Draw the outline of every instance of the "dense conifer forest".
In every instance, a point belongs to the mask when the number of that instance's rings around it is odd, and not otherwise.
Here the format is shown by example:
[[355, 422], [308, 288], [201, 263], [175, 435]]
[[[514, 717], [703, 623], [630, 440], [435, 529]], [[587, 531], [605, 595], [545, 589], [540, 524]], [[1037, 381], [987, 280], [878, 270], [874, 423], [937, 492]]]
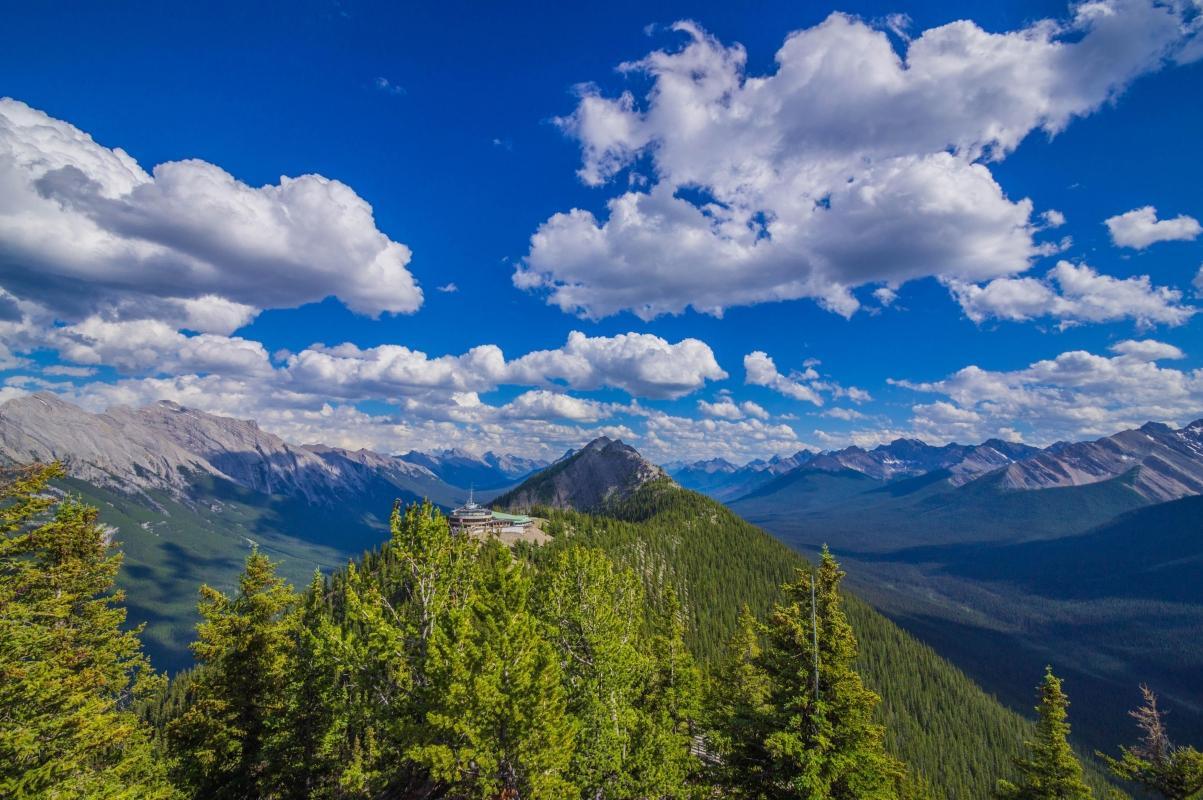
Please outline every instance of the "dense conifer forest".
[[[234, 592], [201, 589], [194, 668], [167, 682], [151, 670], [113, 584], [120, 560], [94, 510], [71, 498], [57, 500], [45, 491], [56, 467], [28, 469], [5, 482], [0, 512], [0, 795], [7, 798], [505, 798], [783, 798], [1101, 798], [1068, 741], [1067, 697], [1052, 672], [1045, 676], [1034, 727], [1002, 711], [962, 676], [840, 590], [844, 572], [828, 553], [813, 568], [715, 503], [664, 485], [652, 485], [604, 518], [549, 511], [550, 545], [513, 549], [452, 534], [443, 516], [427, 503], [393, 509], [390, 541], [333, 576], [316, 575], [302, 592], [286, 584], [267, 555], [253, 549]], [[1135, 715], [1140, 740], [1104, 763], [1118, 777], [1168, 798], [1190, 798], [1203, 788], [1203, 757], [1170, 743], [1152, 693]]]

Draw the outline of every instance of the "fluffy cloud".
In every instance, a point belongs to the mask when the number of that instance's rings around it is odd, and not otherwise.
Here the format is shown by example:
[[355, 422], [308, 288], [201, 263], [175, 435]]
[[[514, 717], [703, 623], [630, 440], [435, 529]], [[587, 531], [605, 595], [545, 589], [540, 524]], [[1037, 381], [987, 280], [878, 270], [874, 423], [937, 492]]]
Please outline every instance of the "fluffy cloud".
[[[550, 459], [601, 434], [637, 442], [639, 435], [624, 425], [589, 427], [580, 424], [556, 422], [500, 410], [506, 406], [478, 412], [481, 421], [468, 424], [446, 417], [432, 418], [413, 413], [389, 414], [367, 413], [350, 404], [332, 404], [317, 396], [262, 391], [259, 382], [218, 376], [183, 375], [166, 378], [132, 378], [111, 382], [96, 382], [78, 386], [58, 386], [54, 390], [96, 412], [115, 405], [141, 406], [166, 398], [190, 407], [221, 415], [255, 419], [265, 429], [297, 444], [317, 442], [354, 449], [364, 447], [387, 453], [455, 446], [473, 452], [492, 450]], [[10, 387], [0, 389], [0, 402], [27, 392], [26, 388]]]
[[315, 346], [289, 357], [285, 368], [293, 386], [350, 397], [408, 394], [425, 390], [454, 391], [488, 391], [500, 385], [560, 385], [585, 391], [609, 387], [621, 389], [634, 396], [656, 398], [677, 397], [701, 388], [709, 380], [719, 380], [728, 376], [718, 365], [709, 346], [696, 339], [686, 339], [674, 344], [654, 335], [629, 333], [610, 337], [589, 337], [579, 332], [571, 332], [563, 348], [535, 351], [508, 362], [500, 348], [494, 345], [477, 346], [464, 355], [432, 357], [397, 344], [364, 349], [348, 343], [333, 347]]
[[592, 337], [576, 331], [570, 333], [564, 347], [555, 350], [535, 351], [508, 364], [506, 382], [531, 384], [561, 382], [575, 389], [590, 390], [608, 386], [624, 390], [633, 396], [655, 398], [679, 397], [702, 388], [707, 380], [722, 380], [728, 375], [720, 368], [710, 347], [700, 340], [689, 338], [673, 344], [656, 335], [631, 333], [608, 337]]
[[776, 454], [795, 452], [803, 447], [794, 430], [786, 424], [770, 424], [758, 419], [729, 420], [708, 418], [696, 419], [672, 415], [659, 411], [644, 409], [645, 431], [638, 444], [642, 453], [655, 460], [695, 460], [720, 457], [739, 463]]
[[989, 318], [1028, 320], [1047, 316], [1059, 320], [1063, 326], [1086, 322], [1103, 322], [1131, 319], [1141, 326], [1160, 324], [1176, 326], [1186, 322], [1198, 311], [1194, 307], [1182, 305], [1182, 292], [1171, 288], [1153, 286], [1148, 275], [1122, 279], [1102, 275], [1086, 264], [1077, 265], [1061, 260], [1043, 279], [1030, 277], [1000, 278], [983, 285], [949, 281], [949, 287], [968, 317], [977, 323]]
[[864, 419], [866, 415], [854, 409], [842, 408], [837, 407], [826, 410], [822, 412], [822, 416], [845, 421], [859, 420]]
[[790, 398], [820, 406], [824, 402], [817, 391], [803, 381], [818, 380], [819, 374], [811, 367], [807, 367], [805, 371], [792, 378], [788, 378], [779, 372], [772, 358], [762, 351], [756, 351], [745, 356], [744, 363], [747, 384], [767, 387]]
[[766, 387], [787, 397], [819, 406], [824, 404], [823, 393], [838, 398], [846, 398], [858, 403], [872, 399], [869, 393], [856, 387], [845, 387], [823, 378], [815, 369], [819, 362], [812, 359], [806, 360], [803, 371], [795, 371], [787, 376], [779, 372], [773, 359], [761, 350], [745, 355], [744, 362], [746, 384]]
[[75, 322], [98, 311], [130, 318], [153, 318], [202, 332], [230, 333], [263, 308], [293, 307], [334, 295], [355, 312], [370, 315], [414, 312], [422, 303], [422, 293], [408, 269], [410, 250], [377, 230], [371, 207], [347, 185], [318, 175], [281, 178], [278, 184], [252, 188], [213, 164], [198, 160], [165, 162], [148, 173], [122, 149], [102, 146], [84, 132], [14, 99], [0, 99], [0, 260], [4, 288], [15, 295], [47, 305], [60, 318]]
[[722, 396], [712, 403], [704, 400], [699, 400], [697, 405], [700, 413], [707, 417], [731, 420], [738, 420], [747, 417], [763, 420], [768, 419], [770, 415], [763, 407], [751, 401], [745, 401], [738, 404], [728, 396]]
[[837, 313], [851, 315], [860, 305], [852, 290], [867, 283], [892, 287], [930, 274], [969, 283], [1018, 274], [1058, 246], [1036, 242], [1036, 233], [1064, 219], [1052, 210], [1037, 218], [1030, 201], [1009, 199], [985, 164], [1009, 154], [1034, 129], [1053, 134], [1118, 95], [1131, 80], [1175, 58], [1185, 59], [1197, 36], [1199, 15], [1149, 0], [1107, 0], [1077, 5], [1069, 22], [1044, 20], [1012, 32], [992, 34], [967, 21], [927, 30], [897, 52], [884, 32], [840, 13], [786, 38], [770, 75], [748, 76], [742, 46], [726, 46], [690, 22], [673, 26], [689, 38], [681, 49], [656, 51], [620, 70], [649, 78], [647, 94], [606, 97], [594, 86], [583, 86], [577, 109], [559, 124], [582, 145], [582, 181], [601, 186], [625, 169], [649, 166], [655, 177], [647, 190], [630, 190], [610, 199], [603, 219], [582, 208], [554, 215], [533, 234], [529, 254], [513, 276], [516, 286], [545, 291], [551, 304], [594, 318], [628, 310], [646, 319], [692, 308], [717, 315], [730, 306], [810, 296]]
[[243, 338], [209, 334], [186, 336], [162, 322], [151, 320], [108, 321], [97, 317], [90, 317], [72, 326], [51, 329], [47, 342], [55, 347], [63, 359], [77, 364], [111, 366], [125, 372], [144, 372], [174, 374], [196, 372], [230, 375], [268, 375], [272, 369], [265, 349], [261, 343]]
[[1184, 358], [1183, 352], [1175, 346], [1154, 340], [1125, 340], [1114, 345], [1109, 356], [1079, 350], [1067, 352], [1014, 371], [993, 371], [970, 365], [940, 381], [925, 383], [892, 381], [895, 385], [942, 396], [937, 402], [914, 405], [912, 423], [917, 434], [936, 440], [976, 441], [998, 435], [1015, 438], [1017, 428], [1023, 429], [1023, 440], [1036, 444], [1108, 434], [1152, 420], [1184, 423], [1197, 417], [1203, 408], [1203, 370], [1178, 370], [1158, 362]]
[[1144, 249], [1157, 242], [1191, 240], [1197, 238], [1203, 229], [1198, 221], [1186, 215], [1182, 215], [1169, 219], [1158, 220], [1155, 206], [1146, 206], [1106, 219], [1105, 223], [1110, 233], [1113, 243], [1118, 246], [1136, 249]]

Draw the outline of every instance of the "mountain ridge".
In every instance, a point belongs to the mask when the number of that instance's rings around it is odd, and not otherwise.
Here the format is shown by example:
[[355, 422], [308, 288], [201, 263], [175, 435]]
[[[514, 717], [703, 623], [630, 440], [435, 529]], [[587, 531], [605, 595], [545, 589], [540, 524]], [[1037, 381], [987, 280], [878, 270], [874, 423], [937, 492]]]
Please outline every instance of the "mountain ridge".
[[1095, 440], [1076, 442], [1057, 442], [1044, 449], [994, 438], [975, 445], [948, 444], [937, 447], [917, 439], [900, 438], [869, 450], [854, 445], [841, 450], [810, 454], [806, 450], [776, 463], [793, 465], [787, 469], [770, 471], [763, 466], [774, 462], [755, 460], [739, 466], [720, 458], [678, 465], [669, 473], [685, 487], [701, 491], [723, 501], [733, 501], [757, 491], [775, 478], [804, 469], [832, 472], [852, 470], [881, 481], [913, 478], [946, 469], [948, 483], [957, 488], [998, 472], [1003, 488], [1024, 491], [1084, 485], [1111, 480], [1137, 470], [1132, 488], [1149, 502], [1162, 502], [1203, 493], [1203, 418], [1178, 429], [1154, 421]]
[[110, 489], [147, 496], [159, 490], [187, 501], [198, 478], [215, 478], [261, 494], [288, 497], [316, 506], [330, 506], [381, 481], [400, 490], [450, 506], [461, 492], [426, 467], [364, 449], [352, 450], [320, 444], [293, 445], [259, 427], [255, 421], [218, 416], [165, 401], [138, 408], [116, 406], [95, 414], [50, 393], [37, 393], [0, 403], [0, 460], [15, 463], [62, 461], [71, 476]]
[[549, 464], [545, 461], [508, 454], [496, 454], [491, 451], [478, 455], [456, 448], [437, 451], [410, 451], [395, 457], [403, 462], [423, 467], [442, 480], [455, 486], [464, 487], [470, 486], [484, 490], [513, 486]]

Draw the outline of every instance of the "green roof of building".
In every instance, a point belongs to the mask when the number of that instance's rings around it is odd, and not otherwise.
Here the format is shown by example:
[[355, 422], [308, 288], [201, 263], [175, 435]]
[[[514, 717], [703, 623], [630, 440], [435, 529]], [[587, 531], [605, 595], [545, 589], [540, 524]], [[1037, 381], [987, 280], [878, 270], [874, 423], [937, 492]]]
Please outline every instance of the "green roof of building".
[[532, 522], [532, 517], [525, 515], [521, 515], [507, 514], [502, 512], [494, 511], [493, 514], [494, 518], [500, 520], [513, 523], [520, 523], [524, 524]]

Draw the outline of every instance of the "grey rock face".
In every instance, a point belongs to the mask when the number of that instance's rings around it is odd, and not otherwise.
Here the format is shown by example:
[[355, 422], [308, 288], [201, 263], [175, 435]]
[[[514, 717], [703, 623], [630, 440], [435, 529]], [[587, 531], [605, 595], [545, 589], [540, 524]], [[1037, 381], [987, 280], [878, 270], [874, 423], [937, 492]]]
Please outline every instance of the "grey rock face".
[[1034, 489], [1091, 484], [1133, 473], [1133, 488], [1150, 501], [1160, 502], [1203, 493], [1203, 420], [1198, 420], [1177, 431], [1161, 423], [1149, 423], [1138, 429], [1125, 431], [1092, 442], [1062, 443], [1007, 467], [1003, 476], [1003, 485], [1016, 489]]
[[259, 428], [255, 422], [216, 416], [165, 401], [140, 409], [116, 407], [99, 414], [90, 413], [52, 394], [41, 393], [12, 400], [0, 406], [0, 460], [12, 463], [60, 460], [73, 477], [128, 493], [162, 490], [177, 496], [187, 495], [198, 477], [213, 476], [260, 493], [297, 497], [319, 505], [359, 491], [375, 480], [385, 480], [421, 491], [438, 488], [443, 483], [427, 469], [366, 450], [352, 451], [318, 445], [295, 446]]
[[661, 478], [671, 480], [663, 469], [647, 461], [633, 448], [618, 440], [601, 437], [594, 440], [572, 456], [533, 476], [512, 491], [496, 500], [496, 507], [528, 509], [536, 505], [545, 505], [557, 508], [585, 511], [595, 510], [628, 497], [647, 482]]

